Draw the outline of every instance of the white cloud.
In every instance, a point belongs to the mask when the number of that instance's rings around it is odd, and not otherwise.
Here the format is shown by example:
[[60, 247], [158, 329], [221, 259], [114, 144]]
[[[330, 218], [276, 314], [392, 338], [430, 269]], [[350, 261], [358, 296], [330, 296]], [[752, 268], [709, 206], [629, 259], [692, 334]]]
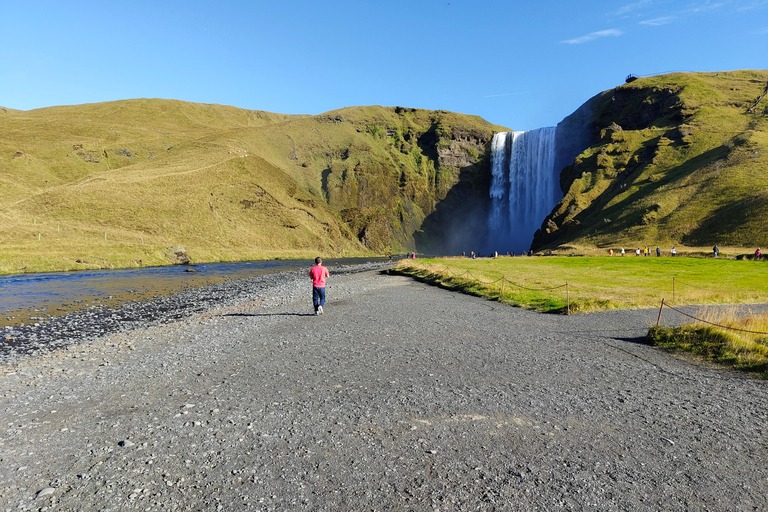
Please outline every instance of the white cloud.
[[581, 44], [603, 37], [611, 36], [616, 37], [623, 35], [622, 31], [615, 29], [609, 29], [591, 33], [574, 39], [566, 40], [560, 42], [567, 44]]
[[715, 3], [705, 2], [705, 4], [682, 11], [684, 13], [690, 13], [697, 14], [707, 12], [718, 9], [726, 5], [723, 3]]
[[626, 5], [619, 9], [615, 14], [621, 16], [627, 15], [632, 12], [643, 8], [653, 3], [653, 0], [638, 0], [640, 1], [630, 4]]
[[755, 1], [749, 1], [743, 4], [739, 5], [736, 9], [737, 12], [741, 12], [758, 9], [763, 9], [768, 7], [768, 0], [757, 0]]
[[659, 26], [671, 23], [676, 17], [670, 16], [664, 16], [666, 17], [661, 17], [653, 19], [640, 22], [641, 25]]

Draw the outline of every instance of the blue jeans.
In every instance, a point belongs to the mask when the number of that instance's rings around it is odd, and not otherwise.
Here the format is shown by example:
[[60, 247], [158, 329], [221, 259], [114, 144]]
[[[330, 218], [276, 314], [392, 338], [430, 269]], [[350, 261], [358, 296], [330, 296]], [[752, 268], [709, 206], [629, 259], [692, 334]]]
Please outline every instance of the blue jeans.
[[313, 287], [313, 303], [315, 311], [317, 311], [319, 306], [323, 306], [325, 302], [326, 294], [326, 287]]

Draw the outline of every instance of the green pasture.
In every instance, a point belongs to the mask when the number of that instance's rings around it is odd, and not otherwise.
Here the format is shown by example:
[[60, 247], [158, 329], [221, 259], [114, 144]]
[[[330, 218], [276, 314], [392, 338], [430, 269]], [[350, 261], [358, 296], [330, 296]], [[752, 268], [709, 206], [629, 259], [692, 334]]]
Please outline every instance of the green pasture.
[[446, 258], [405, 260], [396, 267], [396, 271], [433, 284], [541, 312], [566, 313], [586, 312], [613, 309], [628, 309], [659, 306], [663, 298], [668, 304], [735, 304], [762, 303], [768, 301], [768, 261], [743, 261], [707, 258], [614, 256], [610, 257], [553, 257], [501, 257], [493, 259]]

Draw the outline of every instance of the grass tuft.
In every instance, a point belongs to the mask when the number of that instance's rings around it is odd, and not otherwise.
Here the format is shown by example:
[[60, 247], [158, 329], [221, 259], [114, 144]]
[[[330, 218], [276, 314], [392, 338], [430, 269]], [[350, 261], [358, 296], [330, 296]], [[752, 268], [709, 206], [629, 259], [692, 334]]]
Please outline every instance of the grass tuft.
[[708, 310], [701, 319], [716, 325], [711, 325], [697, 322], [679, 327], [652, 327], [647, 336], [648, 342], [654, 346], [677, 351], [690, 353], [710, 361], [727, 365], [740, 370], [759, 374], [762, 378], [768, 378], [768, 324], [768, 313], [741, 315], [735, 310]]

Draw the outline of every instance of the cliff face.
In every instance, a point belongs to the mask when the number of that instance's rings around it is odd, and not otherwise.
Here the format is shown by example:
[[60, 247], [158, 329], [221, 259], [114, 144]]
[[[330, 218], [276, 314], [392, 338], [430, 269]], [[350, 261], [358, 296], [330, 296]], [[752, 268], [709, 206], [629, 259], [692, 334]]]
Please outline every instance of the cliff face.
[[584, 126], [589, 146], [564, 168], [560, 177], [564, 198], [543, 222], [532, 243], [535, 250], [570, 245], [606, 247], [649, 245], [733, 245], [750, 246], [763, 244], [768, 210], [768, 144], [768, 119], [762, 110], [750, 114], [746, 111], [764, 88], [768, 75], [767, 71], [740, 71], [736, 72], [680, 74], [643, 78], [594, 97], [565, 122]]
[[322, 187], [329, 205], [340, 213], [342, 220], [365, 246], [376, 252], [415, 250], [422, 252], [442, 252], [453, 245], [445, 241], [467, 217], [467, 211], [482, 211], [487, 207], [489, 166], [488, 147], [494, 132], [504, 128], [493, 126], [477, 118], [440, 111], [436, 112], [397, 107], [393, 108], [356, 108], [339, 111], [331, 114], [341, 126], [348, 123], [356, 130], [353, 139], [338, 150], [322, 172]]

